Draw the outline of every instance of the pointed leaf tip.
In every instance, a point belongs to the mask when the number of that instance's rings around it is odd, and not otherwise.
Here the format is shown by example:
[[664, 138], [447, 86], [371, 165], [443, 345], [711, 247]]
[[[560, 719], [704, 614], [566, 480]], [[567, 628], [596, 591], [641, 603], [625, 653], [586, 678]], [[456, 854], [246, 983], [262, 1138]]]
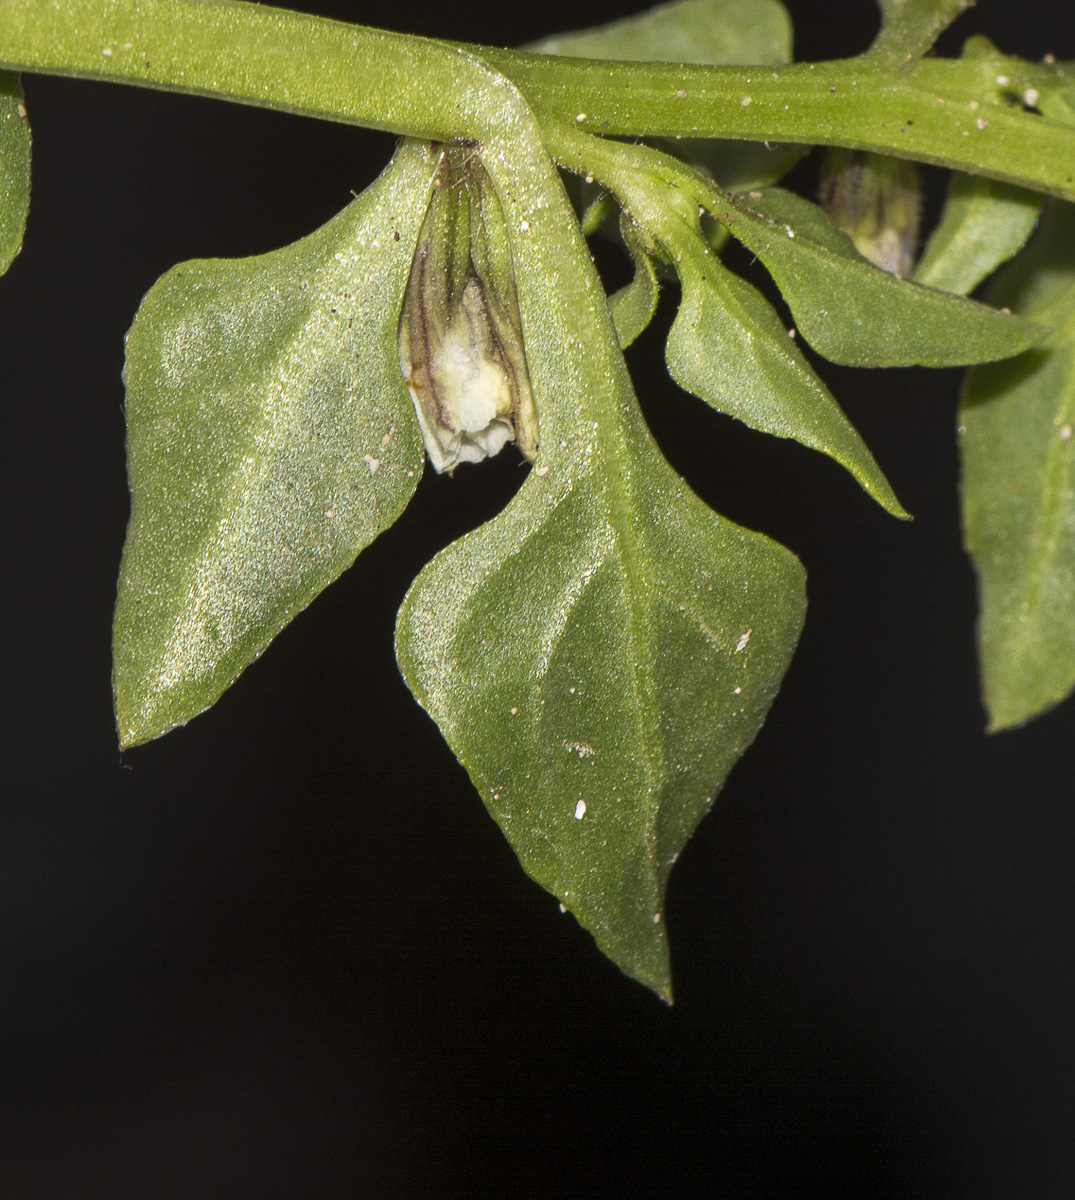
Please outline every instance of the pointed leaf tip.
[[1024, 318], [963, 297], [900, 279], [866, 261], [855, 249], [848, 235], [819, 207], [781, 188], [768, 188], [737, 198], [734, 209], [725, 202], [722, 215], [736, 236], [762, 259], [784, 296], [804, 337], [820, 354], [834, 362], [854, 366], [954, 366], [995, 361], [1017, 354], [1038, 343], [1048, 330]]
[[1075, 205], [1054, 201], [1047, 206], [1042, 225], [1028, 249], [1003, 272], [993, 289], [993, 298], [1057, 329], [1045, 343], [1010, 361], [975, 368], [967, 374], [960, 414], [963, 513], [966, 543], [978, 576], [980, 604], [978, 639], [983, 691], [991, 732], [1018, 727], [1063, 701], [1075, 686]]
[[0, 71], [0, 275], [6, 272], [22, 247], [29, 207], [31, 142], [29, 126], [19, 76]]
[[128, 337], [126, 369], [129, 479], [133, 504], [119, 581], [114, 631], [114, 687], [120, 743], [127, 747], [152, 739], [207, 709], [275, 635], [399, 515], [417, 484], [422, 468], [421, 442], [398, 362], [397, 329], [402, 295], [427, 201], [435, 161], [426, 147], [406, 143], [381, 178], [325, 227], [290, 247], [251, 259], [195, 261], [175, 267], [147, 294]]
[[838, 461], [878, 503], [894, 516], [906, 519], [908, 515], [864, 442], [800, 352], [767, 301], [752, 286], [723, 267], [714, 257], [694, 264], [685, 256], [679, 264], [684, 297], [669, 335], [666, 354], [670, 373], [680, 386], [754, 428], [781, 437], [789, 437]]
[[526, 212], [542, 211], [541, 225], [513, 238], [513, 252], [529, 370], [542, 428], [537, 465], [503, 513], [442, 551], [417, 578], [400, 609], [396, 634], [397, 658], [408, 685], [444, 734], [527, 871], [589, 930], [607, 957], [669, 1002], [672, 996], [663, 898], [675, 859], [764, 719], [797, 641], [805, 605], [803, 568], [789, 551], [716, 515], [692, 494], [660, 455], [642, 419], [586, 246], [543, 148], [537, 141], [508, 156], [486, 158], [511, 230], [521, 230]]

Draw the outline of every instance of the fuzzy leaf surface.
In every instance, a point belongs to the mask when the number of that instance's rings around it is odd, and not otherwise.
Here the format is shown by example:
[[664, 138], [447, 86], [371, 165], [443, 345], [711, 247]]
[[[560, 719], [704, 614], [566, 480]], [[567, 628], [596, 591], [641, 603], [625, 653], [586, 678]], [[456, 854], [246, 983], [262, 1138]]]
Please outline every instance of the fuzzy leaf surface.
[[21, 249], [29, 207], [30, 191], [30, 131], [18, 76], [0, 71], [0, 274], [5, 273]]
[[887, 510], [897, 516], [907, 516], [867, 446], [789, 336], [773, 308], [754, 287], [724, 267], [699, 238], [681, 233], [674, 244], [678, 247], [682, 301], [667, 341], [666, 356], [670, 373], [680, 386], [752, 427], [777, 436], [791, 438], [836, 460]]
[[968, 372], [960, 415], [965, 539], [979, 578], [980, 611], [978, 633], [983, 694], [992, 730], [1020, 725], [1059, 703], [1075, 686], [1075, 313], [1075, 205], [1052, 202], [1029, 249], [999, 278], [992, 298], [1055, 328], [1048, 341], [1015, 359]]
[[511, 230], [528, 365], [542, 429], [537, 462], [517, 495], [496, 518], [443, 551], [419, 575], [400, 610], [396, 653], [406, 680], [458, 756], [528, 872], [577, 917], [619, 967], [669, 999], [671, 990], [663, 900], [671, 865], [732, 766], [759, 729], [795, 646], [804, 611], [803, 570], [790, 552], [713, 514], [674, 474], [654, 444], [643, 422], [612, 327], [602, 288], [535, 123], [527, 131], [520, 114], [511, 130], [510, 154], [495, 140], [486, 141], [483, 155]]
[[129, 480], [133, 504], [121, 569], [114, 630], [114, 687], [120, 742], [127, 747], [158, 736], [208, 708], [281, 629], [399, 516], [421, 476], [423, 453], [411, 403], [398, 366], [397, 329], [402, 296], [431, 186], [433, 159], [423, 146], [408, 143], [374, 184], [323, 228], [292, 246], [250, 259], [192, 261], [175, 267], [149, 291], [128, 336], [126, 370]]
[[670, 185], [659, 177], [660, 168], [671, 161], [645, 148], [620, 145], [571, 132], [560, 135], [559, 149], [570, 163], [575, 154], [593, 168], [679, 275], [683, 298], [667, 342], [666, 356], [670, 372], [678, 384], [720, 410], [763, 432], [792, 439], [827, 454], [843, 465], [870, 495], [896, 516], [907, 516], [869, 450], [825, 386], [810, 367], [771, 306], [757, 290], [724, 267], [702, 233], [697, 199], [690, 189], [700, 181], [677, 162], [672, 169], [680, 178]]
[[950, 366], [992, 361], [1018, 354], [1041, 339], [1046, 330], [1022, 318], [962, 297], [897, 278], [859, 256], [849, 236], [817, 206], [778, 187], [752, 192], [713, 210], [740, 240], [761, 258], [782, 292], [804, 337], [820, 354], [834, 362], [857, 366]]
[[914, 282], [966, 296], [998, 267], [1022, 249], [1034, 228], [1043, 202], [1042, 195], [1007, 184], [955, 172], [950, 177], [947, 196], [940, 222], [931, 235], [914, 274]]
[[791, 60], [792, 22], [780, 0], [674, 0], [618, 21], [581, 31], [551, 35], [523, 48], [531, 52], [568, 57], [630, 61], [685, 63], [704, 65], [776, 65]]

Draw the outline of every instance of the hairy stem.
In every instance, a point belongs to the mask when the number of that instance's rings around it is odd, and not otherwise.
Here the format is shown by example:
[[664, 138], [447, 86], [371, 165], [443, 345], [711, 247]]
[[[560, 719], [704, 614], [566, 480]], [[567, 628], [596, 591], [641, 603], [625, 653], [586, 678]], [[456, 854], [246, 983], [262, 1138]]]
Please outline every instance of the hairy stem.
[[467, 64], [478, 58], [510, 80], [538, 115], [611, 136], [712, 136], [848, 146], [931, 162], [1075, 199], [1075, 128], [999, 103], [974, 61], [929, 59], [900, 74], [882, 68], [868, 56], [842, 61], [767, 68], [729, 68], [571, 60], [451, 43], [382, 31], [235, 0], [210, 4], [195, 0], [0, 0], [0, 67], [18, 71], [58, 74], [203, 95], [436, 140], [481, 136], [466, 90]]

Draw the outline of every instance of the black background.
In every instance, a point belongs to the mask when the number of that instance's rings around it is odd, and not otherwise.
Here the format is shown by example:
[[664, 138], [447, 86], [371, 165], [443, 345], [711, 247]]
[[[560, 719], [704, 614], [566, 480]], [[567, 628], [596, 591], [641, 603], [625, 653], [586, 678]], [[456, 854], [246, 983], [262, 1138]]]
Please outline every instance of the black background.
[[[670, 1010], [607, 963], [557, 902], [528, 880], [432, 724], [408, 696], [392, 660], [392, 617], [412, 577], [443, 544], [503, 507], [524, 473], [513, 450], [452, 480], [427, 477], [403, 519], [281, 636], [207, 717], [119, 760], [110, 705], [110, 615], [126, 516], [121, 381], [123, 335], [144, 291], [182, 258], [261, 253], [304, 235], [327, 219], [384, 166], [392, 137], [208, 101], [33, 77], [25, 83], [34, 135], [34, 201], [24, 251], [0, 286], [2, 648], [0, 652], [0, 1195], [7, 1199], [536, 1195], [1065, 1197], [1075, 1194], [1072, 1000], [1075, 710], [1069, 703], [1023, 731], [986, 738], [974, 674], [974, 579], [959, 542], [954, 431], [958, 372], [822, 370], [916, 519], [894, 522], [827, 459], [733, 424], [671, 386], [660, 361], [671, 305], [628, 356], [648, 420], [674, 465], [720, 512], [789, 544], [808, 566], [811, 609], [801, 647], [768, 723], [680, 861], [668, 899], [678, 1003]], [[506, 44], [627, 14], [626, 0], [489, 9], [453, 1], [396, 6], [323, 1], [316, 12], [418, 32]], [[1014, 52], [1075, 57], [1068, 0], [984, 0], [943, 44], [981, 27]], [[866, 0], [796, 4], [799, 58], [833, 57], [865, 48], [877, 19]]]

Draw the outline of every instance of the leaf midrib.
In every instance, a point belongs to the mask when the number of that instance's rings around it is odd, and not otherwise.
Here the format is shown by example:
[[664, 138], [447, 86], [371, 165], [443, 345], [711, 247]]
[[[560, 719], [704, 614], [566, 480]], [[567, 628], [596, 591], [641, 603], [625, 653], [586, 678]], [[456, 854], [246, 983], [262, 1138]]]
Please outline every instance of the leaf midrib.
[[[520, 227], [528, 201], [553, 217], [552, 235], [543, 242], [542, 274], [547, 283], [558, 277], [563, 313], [587, 314], [587, 328], [563, 331], [572, 344], [571, 373], [585, 381], [588, 375], [596, 386], [583, 387], [580, 393], [597, 401], [597, 411], [563, 416], [570, 401], [561, 400], [560, 420], [565, 436], [577, 436], [581, 447], [587, 435], [585, 421], [596, 421], [597, 461], [566, 460], [565, 469], [589, 475], [593, 507], [612, 530], [627, 579], [628, 643], [639, 648], [629, 668], [650, 794], [659, 793], [663, 761], [654, 681], [643, 664], [652, 661], [654, 648], [645, 617], [646, 598], [655, 592], [653, 580], [632, 519], [639, 510], [631, 483], [633, 472], [627, 468], [638, 459], [627, 422], [645, 427], [615, 335], [604, 292], [540, 128], [522, 97], [515, 91], [519, 106], [514, 114], [521, 129], [504, 131], [512, 139], [510, 149], [492, 138], [486, 143], [486, 164], [495, 182], [508, 174], [511, 194], [499, 195], [512, 231]], [[650, 805], [645, 818], [651, 846], [656, 844], [656, 808]], [[586, 357], [586, 346], [599, 346], [604, 353], [596, 363]], [[520, 140], [530, 153], [520, 156]], [[555, 259], [564, 269], [550, 270]]]

